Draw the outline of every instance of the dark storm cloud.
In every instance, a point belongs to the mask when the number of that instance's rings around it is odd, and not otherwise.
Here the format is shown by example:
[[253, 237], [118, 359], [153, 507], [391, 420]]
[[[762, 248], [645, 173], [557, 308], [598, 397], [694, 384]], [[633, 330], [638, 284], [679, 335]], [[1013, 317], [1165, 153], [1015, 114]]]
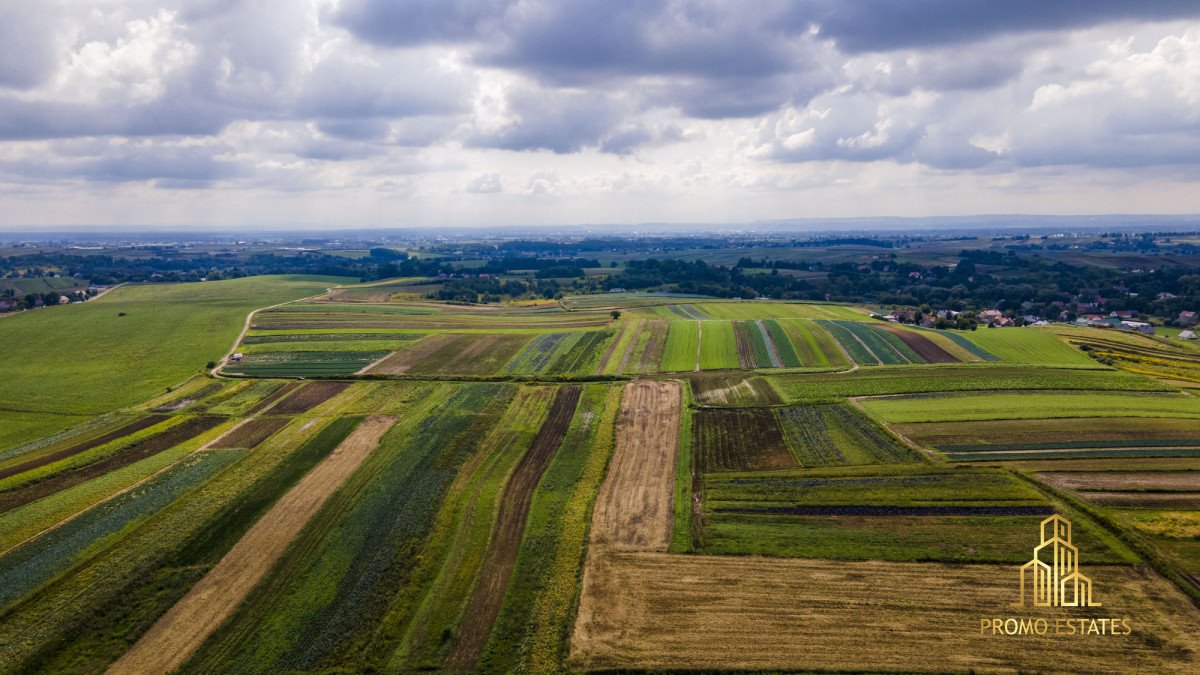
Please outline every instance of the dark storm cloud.
[[[522, 72], [549, 86], [583, 86], [591, 88], [628, 88], [630, 78], [648, 77], [672, 80], [655, 87], [651, 103], [679, 107], [686, 115], [707, 118], [750, 116], [767, 111], [792, 98], [812, 95], [812, 82], [825, 79], [812, 42], [779, 30], [771, 22], [782, 6], [774, 1], [757, 4], [751, 12], [738, 3], [714, 2], [685, 3], [651, 0], [614, 3], [606, 0], [581, 0], [573, 2], [479, 3], [397, 3], [362, 0], [346, 5], [338, 19], [361, 39], [384, 46], [431, 42], [462, 42], [471, 45], [476, 63]], [[405, 20], [406, 6], [414, 13], [410, 20]]]
[[509, 7], [515, 4], [513, 0], [388, 0], [347, 0], [340, 7], [334, 20], [366, 41], [387, 46], [405, 46], [421, 44], [471, 40], [501, 17]]
[[66, 149], [79, 154], [73, 155], [64, 153], [34, 161], [27, 160], [0, 163], [0, 172], [26, 179], [80, 179], [96, 183], [154, 182], [163, 186], [169, 181], [171, 187], [203, 187], [219, 180], [235, 178], [246, 174], [244, 168], [232, 161], [220, 159], [218, 155], [231, 149], [226, 146], [214, 147], [184, 147], [155, 144], [111, 146], [102, 144], [81, 144]]
[[191, 98], [165, 97], [147, 104], [134, 106], [92, 105], [58, 102], [29, 101], [0, 96], [0, 140], [23, 140], [105, 135], [130, 136], [179, 135], [212, 135], [218, 133], [237, 115], [225, 106]]
[[822, 0], [818, 2], [799, 2], [790, 11], [790, 20], [796, 25], [818, 24], [822, 36], [834, 39], [840, 49], [846, 52], [883, 51], [914, 47], [925, 47], [974, 41], [1001, 34], [1083, 28], [1117, 20], [1151, 21], [1200, 16], [1200, 3], [1191, 0], [886, 0]]
[[45, 9], [36, 2], [8, 2], [0, 4], [0, 87], [23, 89], [38, 85], [51, 75], [58, 64], [58, 57], [54, 49], [54, 37], [51, 18], [45, 14]]

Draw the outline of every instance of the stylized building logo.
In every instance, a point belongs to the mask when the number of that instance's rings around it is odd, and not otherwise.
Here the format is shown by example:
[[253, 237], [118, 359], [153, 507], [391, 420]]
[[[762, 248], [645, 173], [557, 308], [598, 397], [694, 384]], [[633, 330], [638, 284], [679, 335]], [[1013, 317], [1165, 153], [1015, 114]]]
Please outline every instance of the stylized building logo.
[[1029, 596], [1034, 606], [1051, 607], [1074, 607], [1091, 606], [1098, 607], [1102, 604], [1092, 600], [1092, 581], [1079, 571], [1079, 550], [1072, 544], [1071, 521], [1059, 515], [1054, 515], [1041, 522], [1041, 543], [1034, 550], [1034, 558], [1021, 567], [1020, 576], [1021, 596], [1018, 605], [1024, 606]]

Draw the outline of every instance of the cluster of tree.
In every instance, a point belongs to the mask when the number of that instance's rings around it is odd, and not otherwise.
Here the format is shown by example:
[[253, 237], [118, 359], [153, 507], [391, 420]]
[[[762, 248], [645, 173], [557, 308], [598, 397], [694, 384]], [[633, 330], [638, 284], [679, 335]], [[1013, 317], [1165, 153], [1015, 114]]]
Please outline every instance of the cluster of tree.
[[[553, 298], [565, 293], [603, 292], [615, 289], [671, 291], [727, 298], [759, 298], [836, 301], [966, 311], [993, 307], [1017, 316], [1028, 314], [1046, 317], [1131, 309], [1143, 314], [1167, 317], [1200, 307], [1200, 275], [1165, 257], [1155, 257], [1156, 267], [1129, 271], [1093, 265], [1067, 263], [1050, 256], [1006, 250], [962, 250], [954, 265], [927, 265], [902, 261], [889, 251], [869, 261], [830, 262], [793, 256], [789, 260], [743, 257], [732, 267], [652, 257], [630, 260], [622, 270], [610, 266], [610, 274], [586, 277], [585, 269], [603, 267], [596, 257], [578, 257], [582, 251], [650, 251], [676, 247], [692, 249], [731, 246], [725, 239], [678, 237], [652, 240], [609, 238], [566, 243], [526, 241], [474, 245], [487, 253], [473, 259], [478, 265], [466, 270], [458, 260], [434, 257], [421, 258], [388, 248], [373, 248], [362, 259], [347, 258], [314, 251], [255, 253], [198, 253], [186, 249], [158, 248], [133, 255], [92, 255], [66, 250], [31, 253], [0, 258], [0, 276], [38, 277], [56, 273], [86, 279], [97, 285], [144, 281], [191, 281], [263, 274], [317, 274], [371, 280], [396, 277], [434, 277], [449, 278], [431, 297], [452, 302], [490, 302], [508, 298]], [[903, 247], [903, 241], [852, 238], [814, 241], [813, 245], [850, 243], [888, 248]], [[1163, 244], [1155, 237], [1102, 238], [1101, 243], [1138, 246]], [[805, 249], [807, 242], [775, 242], [771, 244]], [[787, 274], [792, 270], [822, 271], [825, 276]], [[1017, 246], [1034, 245], [1021, 238]]]
[[47, 276], [51, 271], [90, 280], [95, 285], [110, 285], [123, 282], [157, 281], [174, 282], [224, 279], [263, 274], [307, 274], [350, 277], [370, 280], [402, 276], [432, 276], [453, 271], [448, 265], [436, 261], [412, 258], [403, 252], [380, 248], [371, 250], [367, 258], [353, 259], [316, 252], [235, 254], [231, 253], [193, 254], [189, 252], [167, 249], [154, 251], [153, 255], [134, 257], [104, 255], [80, 255], [67, 252], [45, 252], [0, 258], [0, 275], [30, 276], [29, 272], [42, 272], [33, 276]]
[[[725, 297], [826, 300], [917, 307], [922, 306], [959, 311], [992, 308], [1023, 314], [1055, 317], [1062, 312], [1132, 309], [1145, 314], [1168, 316], [1200, 306], [1200, 277], [1179, 268], [1166, 267], [1152, 271], [1128, 272], [1087, 265], [1075, 265], [1007, 252], [963, 250], [956, 266], [922, 265], [881, 258], [867, 263], [764, 265], [764, 261], [744, 258], [732, 269], [710, 266], [701, 261], [648, 260], [630, 261], [624, 271], [605, 278], [605, 289], [665, 290]], [[825, 279], [800, 279], [779, 274], [778, 270], [798, 266], [826, 271]], [[771, 267], [771, 274], [745, 273], [743, 269]]]
[[591, 290], [577, 283], [564, 285], [553, 279], [507, 279], [471, 277], [473, 278], [451, 279], [442, 284], [438, 289], [427, 294], [429, 298], [447, 302], [470, 303], [492, 303], [507, 299], [559, 299], [567, 292], [584, 292]]

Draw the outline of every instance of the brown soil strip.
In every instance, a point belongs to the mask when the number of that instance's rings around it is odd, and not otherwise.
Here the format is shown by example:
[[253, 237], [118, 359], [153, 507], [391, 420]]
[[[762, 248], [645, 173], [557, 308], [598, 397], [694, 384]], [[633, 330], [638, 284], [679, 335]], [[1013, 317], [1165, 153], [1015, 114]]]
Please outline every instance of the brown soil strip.
[[245, 416], [251, 416], [259, 412], [277, 401], [300, 386], [301, 383], [292, 381], [286, 384], [273, 392], [251, 408], [245, 412]]
[[448, 665], [454, 670], [473, 670], [486, 646], [502, 604], [517, 557], [534, 491], [553, 458], [568, 429], [581, 393], [579, 386], [569, 386], [559, 389], [549, 414], [530, 447], [515, 468], [503, 495], [498, 512], [496, 526], [475, 588], [455, 644], [448, 659]]
[[239, 448], [252, 449], [256, 447], [269, 437], [289, 423], [292, 419], [283, 417], [252, 419], [241, 425], [234, 431], [224, 435], [208, 447], [215, 449], [222, 449]]
[[328, 382], [313, 382], [306, 385], [299, 391], [273, 406], [264, 413], [273, 415], [280, 414], [290, 415], [303, 413], [324, 402], [348, 388], [351, 383], [327, 381]]
[[455, 359], [455, 362], [462, 360], [471, 361], [492, 348], [501, 336], [496, 334], [477, 337], [462, 349]]
[[178, 669], [222, 622], [227, 619], [276, 562], [293, 539], [331, 495], [378, 445], [381, 438], [396, 420], [388, 417], [372, 417], [365, 421], [331, 453], [298, 482], [263, 515], [219, 562], [140, 638], [136, 644], [111, 666], [109, 673], [165, 673]]
[[754, 357], [752, 337], [749, 333], [746, 322], [740, 321], [734, 321], [734, 328], [735, 336], [740, 368], [745, 369], [754, 369], [757, 365]]
[[1185, 439], [1200, 438], [1200, 420], [1176, 418], [1111, 418], [1040, 419], [1023, 420], [1017, 425], [1011, 420], [993, 420], [947, 423], [917, 423], [893, 425], [893, 428], [921, 443], [932, 446], [970, 444], [985, 441], [992, 444], [1023, 443], [1034, 441], [1046, 443], [1097, 440], [1140, 440], [1148, 438], [1170, 438]]
[[1116, 491], [1143, 490], [1200, 491], [1200, 471], [1133, 471], [1129, 472], [1111, 471], [1103, 472], [1085, 472], [1039, 473], [1035, 475], [1038, 479], [1061, 488], [1072, 490]]
[[1096, 505], [1118, 507], [1200, 510], [1200, 492], [1154, 493], [1124, 492], [1093, 492], [1085, 491], [1076, 493], [1081, 498]]
[[396, 352], [374, 365], [368, 372], [386, 374], [403, 374], [431, 354], [454, 340], [457, 336], [450, 334], [431, 334], [420, 339], [407, 348]]
[[674, 475], [682, 402], [680, 386], [678, 382], [637, 380], [626, 385], [617, 424], [616, 446], [607, 474], [597, 496], [591, 532], [591, 543], [615, 547], [649, 550], [665, 550], [669, 543], [672, 521]]
[[226, 420], [221, 417], [197, 417], [182, 423], [170, 429], [123, 450], [112, 456], [72, 471], [58, 474], [0, 495], [0, 513], [4, 512], [126, 466], [191, 439], [217, 426]]
[[[1102, 607], [1057, 612], [1010, 606], [1017, 600], [1019, 579], [1017, 566], [871, 562], [620, 552], [609, 557], [608, 571], [614, 579], [605, 598], [581, 598], [582, 609], [597, 600], [603, 605], [586, 631], [575, 630], [569, 669], [835, 671], [956, 671], [1195, 672], [1200, 648], [1200, 613], [1177, 588], [1145, 567], [1085, 565]], [[1055, 618], [1107, 618], [1128, 616], [1134, 633], [1127, 636], [1053, 634]], [[1048, 636], [980, 635], [980, 618], [1011, 617], [1049, 619]]]
[[924, 336], [911, 331], [889, 325], [880, 327], [896, 336], [928, 363], [956, 363], [961, 360]]
[[120, 438], [150, 427], [163, 421], [168, 418], [157, 416], [148, 416], [134, 421], [119, 428], [83, 442], [0, 470], [0, 479], [5, 478], [73, 456]]

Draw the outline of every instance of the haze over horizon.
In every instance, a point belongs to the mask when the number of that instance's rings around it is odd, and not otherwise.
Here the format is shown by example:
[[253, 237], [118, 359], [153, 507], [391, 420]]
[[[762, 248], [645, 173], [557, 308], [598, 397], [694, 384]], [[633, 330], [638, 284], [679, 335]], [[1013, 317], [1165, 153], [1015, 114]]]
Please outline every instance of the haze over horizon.
[[555, 3], [539, 0], [308, 0], [301, 2], [223, 0], [58, 2], [0, 3], [0, 230], [80, 224], [173, 227], [363, 227], [691, 223], [729, 224], [812, 218], [1010, 214], [1200, 214], [1200, 3], [1156, 0], [1041, 3], [931, 0], [885, 3], [858, 1]]

